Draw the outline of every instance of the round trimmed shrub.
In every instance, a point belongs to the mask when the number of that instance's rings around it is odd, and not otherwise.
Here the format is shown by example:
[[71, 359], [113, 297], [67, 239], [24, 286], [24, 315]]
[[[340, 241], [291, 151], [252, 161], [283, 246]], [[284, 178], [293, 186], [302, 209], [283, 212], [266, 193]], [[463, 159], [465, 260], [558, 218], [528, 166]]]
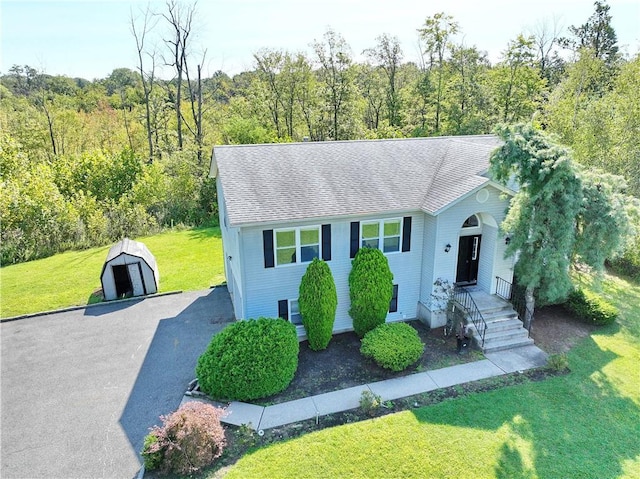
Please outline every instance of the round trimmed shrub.
[[286, 388], [293, 378], [298, 366], [299, 345], [295, 326], [284, 319], [261, 318], [242, 321], [231, 324], [213, 337], [206, 351], [199, 357], [196, 369], [196, 373], [201, 390], [216, 399], [237, 400], [249, 400], [266, 397], [279, 392]]
[[337, 294], [334, 279], [330, 268], [327, 263], [315, 257], [307, 268], [300, 284], [298, 301], [303, 325], [306, 331], [310, 348], [316, 351], [326, 349], [332, 336], [334, 322], [337, 305]]
[[176, 411], [168, 416], [161, 416], [163, 426], [155, 426], [145, 438], [142, 452], [145, 468], [149, 470], [158, 470], [163, 474], [176, 474], [181, 475], [192, 474], [209, 465], [221, 455], [226, 444], [224, 429], [220, 420], [223, 415], [224, 411], [211, 405], [198, 402], [188, 402]]
[[565, 306], [571, 311], [581, 320], [590, 324], [603, 325], [609, 324], [617, 320], [618, 312], [616, 308], [598, 295], [587, 290], [575, 289], [569, 296]]
[[395, 371], [401, 371], [418, 361], [424, 352], [425, 345], [421, 341], [417, 331], [412, 327], [405, 323], [386, 323], [377, 327], [366, 334], [362, 340], [360, 351], [362, 355], [373, 360], [381, 367]]
[[361, 248], [357, 253], [352, 263], [352, 269], [349, 275], [349, 284], [351, 305], [349, 313], [353, 320], [354, 330], [359, 337], [363, 337], [367, 333], [385, 322], [393, 292], [393, 275], [390, 270], [387, 259], [380, 250], [372, 248]]

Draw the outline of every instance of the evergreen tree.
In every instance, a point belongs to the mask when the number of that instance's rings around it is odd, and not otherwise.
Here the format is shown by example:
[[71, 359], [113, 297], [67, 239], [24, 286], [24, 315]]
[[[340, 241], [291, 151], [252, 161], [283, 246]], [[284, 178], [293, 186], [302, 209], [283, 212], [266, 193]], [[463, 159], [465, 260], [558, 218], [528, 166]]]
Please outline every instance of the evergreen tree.
[[384, 324], [393, 292], [393, 275], [390, 270], [387, 259], [381, 251], [375, 248], [365, 248], [360, 249], [352, 262], [352, 269], [349, 276], [349, 283], [351, 306], [349, 313], [353, 320], [353, 326], [356, 333], [359, 337], [363, 337], [366, 333], [379, 325]]
[[334, 279], [328, 264], [318, 258], [314, 258], [307, 268], [300, 284], [298, 301], [303, 324], [305, 328], [310, 348], [317, 351], [327, 348], [332, 335], [337, 305], [337, 294]]
[[616, 34], [611, 24], [612, 16], [609, 14], [610, 6], [606, 4], [606, 0], [594, 2], [595, 11], [589, 18], [585, 24], [578, 26], [570, 26], [569, 30], [575, 38], [573, 39], [564, 39], [564, 44], [573, 46], [576, 48], [587, 48], [593, 51], [595, 57], [604, 61], [608, 66], [612, 66], [618, 61], [619, 57]]
[[514, 178], [520, 188], [512, 200], [509, 211], [501, 227], [512, 238], [506, 251], [507, 256], [519, 256], [514, 270], [518, 282], [524, 286], [527, 311], [524, 320], [526, 326], [530, 325], [535, 305], [535, 296], [545, 304], [565, 298], [571, 287], [569, 269], [572, 260], [579, 258], [591, 266], [601, 268], [605, 259], [612, 256], [627, 233], [629, 222], [624, 208], [614, 212], [620, 205], [618, 190], [610, 185], [604, 186], [606, 178], [600, 177], [600, 186], [584, 173], [582, 182], [580, 173], [571, 160], [569, 151], [529, 124], [521, 124], [513, 126], [498, 126], [497, 133], [505, 143], [493, 152], [491, 159], [491, 173], [495, 179], [505, 184]]

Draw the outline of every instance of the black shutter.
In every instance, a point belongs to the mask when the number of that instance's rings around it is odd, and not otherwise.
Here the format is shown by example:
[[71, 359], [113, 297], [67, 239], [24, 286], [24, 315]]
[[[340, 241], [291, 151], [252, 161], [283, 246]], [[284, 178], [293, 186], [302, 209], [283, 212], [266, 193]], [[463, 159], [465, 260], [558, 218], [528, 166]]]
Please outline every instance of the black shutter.
[[359, 248], [360, 244], [360, 222], [351, 222], [351, 226], [350, 249], [350, 258], [354, 258]]
[[288, 300], [284, 299], [286, 300], [279, 300], [278, 303], [278, 317], [279, 317], [288, 321], [289, 320], [288, 315]]
[[406, 252], [410, 251], [411, 235], [411, 231], [412, 217], [408, 216], [403, 218], [403, 227], [402, 248], [402, 252]]
[[326, 224], [322, 226], [322, 258], [325, 262], [331, 260], [331, 224]]
[[392, 296], [389, 307], [389, 312], [397, 312], [398, 308], [398, 285], [396, 284], [394, 285], [393, 286], [393, 291]]
[[273, 230], [263, 230], [263, 242], [264, 260], [264, 264], [265, 268], [269, 268], [274, 267], [274, 243]]

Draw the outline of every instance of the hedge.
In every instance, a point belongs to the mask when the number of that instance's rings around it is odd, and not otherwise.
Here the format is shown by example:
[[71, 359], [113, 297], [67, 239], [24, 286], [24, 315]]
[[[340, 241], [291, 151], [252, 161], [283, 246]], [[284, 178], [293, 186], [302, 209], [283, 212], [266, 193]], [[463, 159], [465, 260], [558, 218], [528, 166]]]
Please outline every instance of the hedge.
[[598, 325], [604, 325], [612, 323], [617, 319], [618, 311], [615, 307], [599, 296], [591, 291], [579, 289], [575, 289], [569, 296], [565, 305], [567, 309], [574, 313], [576, 317], [585, 322]]
[[201, 390], [216, 399], [235, 400], [249, 400], [266, 397], [284, 390], [291, 383], [298, 366], [299, 345], [295, 326], [283, 319], [259, 318], [254, 320], [246, 320], [233, 323], [214, 336], [205, 352], [199, 357], [196, 369], [196, 373]]
[[387, 259], [380, 250], [372, 248], [361, 248], [357, 253], [352, 263], [352, 269], [349, 276], [349, 284], [351, 305], [349, 313], [353, 320], [353, 326], [356, 333], [359, 337], [363, 337], [366, 333], [385, 322], [393, 292], [393, 275], [390, 270]]
[[372, 359], [381, 367], [395, 371], [401, 371], [418, 361], [424, 352], [425, 345], [421, 341], [417, 331], [412, 327], [405, 323], [385, 323], [368, 332], [362, 340], [360, 352], [363, 356]]
[[316, 257], [309, 265], [300, 283], [298, 301], [303, 325], [306, 331], [310, 348], [315, 351], [326, 349], [331, 339], [337, 306], [337, 293], [333, 276], [327, 263]]

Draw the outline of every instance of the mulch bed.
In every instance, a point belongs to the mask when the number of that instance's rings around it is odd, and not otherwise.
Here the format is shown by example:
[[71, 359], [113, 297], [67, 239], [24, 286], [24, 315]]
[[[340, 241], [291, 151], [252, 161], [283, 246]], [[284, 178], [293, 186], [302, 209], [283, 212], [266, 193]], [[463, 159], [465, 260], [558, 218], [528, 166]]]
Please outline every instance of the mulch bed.
[[[444, 337], [443, 328], [431, 329], [418, 320], [408, 322], [417, 332], [425, 346], [425, 352], [419, 362], [402, 372], [393, 372], [380, 367], [374, 362], [363, 357], [359, 352], [360, 340], [355, 333], [351, 332], [335, 335], [325, 351], [312, 351], [306, 341], [300, 343], [299, 363], [296, 374], [291, 384], [285, 391], [257, 402], [262, 405], [275, 404], [323, 393], [406, 375], [478, 360], [484, 358], [478, 350], [472, 350], [463, 354], [457, 354], [455, 337]], [[539, 347], [549, 354], [565, 353], [582, 338], [586, 337], [592, 332], [594, 327], [577, 320], [561, 306], [548, 306], [536, 310], [531, 336]]]
[[455, 337], [444, 337], [443, 328], [431, 329], [419, 321], [408, 322], [417, 332], [425, 346], [425, 352], [420, 360], [406, 370], [396, 373], [378, 366], [374, 361], [364, 358], [360, 352], [360, 340], [355, 333], [349, 332], [336, 335], [332, 338], [327, 349], [320, 351], [314, 351], [309, 348], [307, 341], [300, 343], [300, 348], [298, 368], [292, 383], [285, 391], [257, 402], [262, 405], [275, 404], [323, 393], [411, 374], [478, 360], [482, 358], [480, 351], [471, 351], [461, 354], [457, 354]]
[[[424, 357], [414, 366], [400, 373], [390, 372], [363, 358], [359, 353], [360, 341], [354, 333], [346, 333], [334, 336], [327, 350], [318, 352], [310, 350], [306, 342], [301, 343], [298, 370], [290, 386], [283, 392], [265, 399], [261, 404], [271, 404], [414, 373], [482, 359], [482, 354], [477, 351], [457, 354], [455, 337], [444, 338], [442, 328], [431, 330], [417, 320], [410, 323], [426, 345]], [[306, 433], [326, 428], [438, 403], [449, 399], [531, 381], [539, 381], [569, 372], [540, 368], [519, 373], [515, 373], [442, 389], [387, 402], [369, 415], [358, 409], [270, 429], [260, 436], [248, 427], [226, 426], [228, 444], [223, 456], [215, 466], [215, 478], [223, 477], [225, 470], [251, 449], [297, 437]], [[532, 331], [532, 338], [539, 347], [550, 354], [565, 353], [582, 338], [588, 336], [593, 330], [592, 326], [579, 322], [558, 305], [537, 309]]]

